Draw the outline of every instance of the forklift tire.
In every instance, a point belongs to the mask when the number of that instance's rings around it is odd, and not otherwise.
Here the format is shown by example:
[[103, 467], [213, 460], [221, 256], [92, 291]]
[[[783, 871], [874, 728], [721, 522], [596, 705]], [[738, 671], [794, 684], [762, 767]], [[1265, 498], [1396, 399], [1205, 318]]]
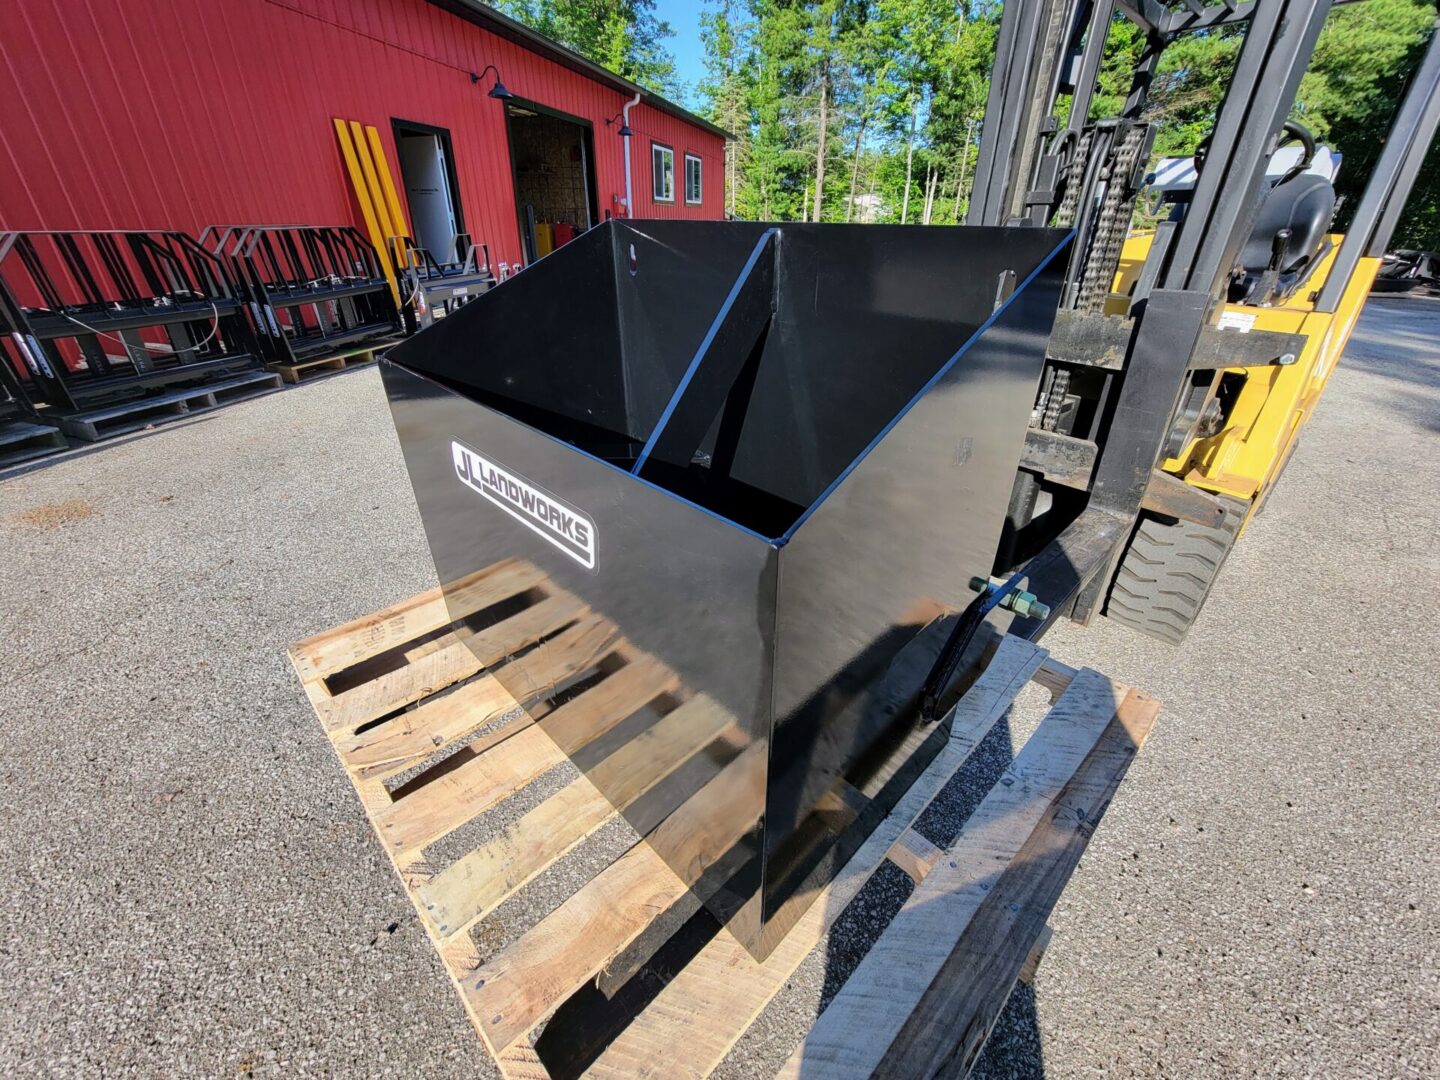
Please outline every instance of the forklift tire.
[[1180, 644], [1199, 615], [1210, 590], [1233, 545], [1247, 504], [1227, 499], [1227, 516], [1224, 524], [1216, 529], [1147, 513], [1141, 517], [1112, 582], [1105, 611], [1107, 618], [1174, 646]]

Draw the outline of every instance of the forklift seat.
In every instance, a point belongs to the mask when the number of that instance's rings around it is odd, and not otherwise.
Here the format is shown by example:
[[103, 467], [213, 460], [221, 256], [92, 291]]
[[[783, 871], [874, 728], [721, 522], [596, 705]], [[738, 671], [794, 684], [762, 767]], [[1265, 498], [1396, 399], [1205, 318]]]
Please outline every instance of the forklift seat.
[[1242, 249], [1240, 263], [1243, 279], [1234, 291], [1242, 292], [1239, 303], [1266, 297], [1253, 297], [1261, 280], [1269, 276], [1273, 284], [1266, 292], [1285, 295], [1307, 274], [1324, 249], [1326, 236], [1336, 205], [1336, 194], [1332, 183], [1319, 174], [1305, 173], [1278, 184], [1267, 193], [1250, 236]]

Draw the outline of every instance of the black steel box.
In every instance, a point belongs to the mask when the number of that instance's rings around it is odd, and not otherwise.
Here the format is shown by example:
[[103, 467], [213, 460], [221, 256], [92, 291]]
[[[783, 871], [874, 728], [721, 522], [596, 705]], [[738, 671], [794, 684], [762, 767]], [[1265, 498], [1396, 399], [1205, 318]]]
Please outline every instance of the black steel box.
[[[606, 631], [582, 670], [552, 686], [506, 685], [543, 728], [558, 704], [615, 684], [614, 672], [636, 664], [667, 672], [670, 682], [645, 681], [633, 667], [633, 698], [602, 702], [591, 731], [565, 730], [562, 746], [715, 915], [758, 956], [766, 953], [944, 738], [917, 723], [913, 701], [975, 576], [990, 572], [1055, 312], [1068, 233], [1038, 228], [940, 228], [659, 221], [607, 224], [589, 232], [390, 352], [382, 372], [402, 448], [447, 600], [478, 570], [507, 559], [536, 568], [539, 595], [568, 594]], [[614, 790], [614, 753], [652, 746], [683, 747], [669, 776], [640, 793]], [[559, 630], [526, 647], [552, 648]]]

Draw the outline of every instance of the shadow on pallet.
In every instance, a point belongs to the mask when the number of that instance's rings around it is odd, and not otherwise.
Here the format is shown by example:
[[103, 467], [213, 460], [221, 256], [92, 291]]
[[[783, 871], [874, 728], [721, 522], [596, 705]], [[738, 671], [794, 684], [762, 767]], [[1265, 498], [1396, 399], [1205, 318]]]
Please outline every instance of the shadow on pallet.
[[[741, 1060], [766, 1076], [784, 1065], [789, 1046], [781, 1033], [792, 1029], [796, 1012], [812, 1023], [833, 1001], [916, 890], [917, 882], [896, 864], [886, 860], [844, 908], [825, 917], [832, 924], [819, 963], [807, 959], [805, 969], [819, 968], [818, 1000], [811, 989], [815, 980], [803, 978], [776, 996], [764, 1017], [738, 1041], [716, 1072], [734, 1074], [727, 1061]], [[667, 942], [621, 984], [610, 971], [571, 997], [553, 1016], [535, 1044], [535, 1051], [551, 1080], [568, 1080], [584, 1075], [637, 1016], [666, 990], [723, 930], [706, 911], [689, 902], [680, 909], [694, 912]], [[1011, 976], [1013, 988], [1008, 997], [993, 995], [990, 1005], [1002, 1009], [985, 1020], [994, 1024], [991, 1037], [983, 1038], [969, 1075], [1041, 1080], [1045, 1074], [1032, 971]], [[954, 843], [987, 792], [1002, 782], [1014, 762], [1014, 746], [1007, 714], [988, 734], [914, 828], [943, 849]], [[838, 1075], [829, 1064], [811, 1067], [791, 1062], [793, 1076], [822, 1078]], [[1043, 944], [1026, 958], [1037, 966], [1043, 951]], [[879, 1067], [874, 1076], [909, 1075]]]
[[[770, 1009], [814, 1012], [816, 1001], [794, 1003], [786, 985], [821, 945], [825, 1010], [781, 1072], [788, 1076], [912, 1075], [911, 1065], [948, 1053], [972, 1064], [1044, 935], [1046, 917], [1159, 706], [1094, 672], [1069, 669], [1029, 642], [1005, 637], [943, 723], [910, 728], [885, 760], [855, 774], [812, 808], [830, 833], [853, 825], [857, 839], [840, 867], [817, 862], [802, 912], [760, 960], [709, 911], [707, 869], [742, 875], [753, 854], [708, 803], [755, 782], [748, 764], [759, 752], [724, 712], [628, 642], [616, 628], [527, 562], [509, 559], [450, 586], [447, 599], [437, 590], [295, 645], [290, 655], [312, 704], [487, 1049], [506, 1076], [711, 1075], [737, 1049], [768, 1037], [753, 1021]], [[1015, 697], [1033, 681], [1052, 695], [1047, 714], [1016, 753], [1007, 716]], [[654, 849], [669, 831], [692, 844], [694, 875], [683, 881]], [[887, 808], [870, 810], [888, 783], [900, 789]], [[898, 990], [885, 984], [894, 972], [920, 973]]]

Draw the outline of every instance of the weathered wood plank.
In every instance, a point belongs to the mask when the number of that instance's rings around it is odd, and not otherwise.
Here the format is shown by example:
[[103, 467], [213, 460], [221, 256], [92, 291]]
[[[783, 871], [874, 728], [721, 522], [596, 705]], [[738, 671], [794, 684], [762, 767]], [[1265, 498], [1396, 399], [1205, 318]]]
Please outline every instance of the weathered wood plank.
[[[302, 682], [320, 679], [450, 625], [452, 618], [439, 587], [393, 606], [326, 631], [293, 645], [289, 653]], [[470, 614], [540, 584], [544, 577], [533, 565], [507, 560], [468, 576], [455, 588], [457, 603]]]
[[472, 756], [373, 814], [374, 825], [384, 845], [393, 852], [414, 851], [431, 844], [531, 782], [542, 773], [566, 760], [563, 753], [536, 726], [530, 726], [483, 754]]
[[1027, 985], [1031, 984], [1038, 973], [1038, 969], [1049, 943], [1053, 936], [1053, 929], [1047, 922], [1031, 945], [1029, 951], [1017, 977], [1017, 982]]
[[424, 701], [415, 708], [358, 735], [340, 735], [335, 744], [346, 765], [363, 775], [381, 778], [402, 772], [515, 708], [515, 699], [492, 676], [482, 675], [475, 680], [445, 695]]
[[432, 881], [417, 889], [426, 918], [443, 934], [457, 933], [485, 915], [533, 879], [609, 819], [714, 740], [734, 721], [710, 699], [701, 697], [681, 705], [554, 796], [546, 800], [494, 838], [437, 875]]
[[887, 1050], [895, 1043], [920, 1000], [940, 972], [957, 938], [1064, 787], [1089, 754], [1121, 704], [1124, 692], [1102, 675], [1087, 669], [1079, 672], [992, 791], [970, 817], [960, 837], [912, 895], [777, 1076], [788, 1078], [853, 1078], [874, 1076]]
[[735, 758], [647, 835], [646, 841], [689, 886], [695, 886], [711, 867], [733, 851], [736, 844], [752, 831], [762, 812], [765, 788], [766, 745], [752, 746]]
[[527, 1044], [521, 1044], [510, 1048], [495, 1056], [501, 1075], [507, 1080], [552, 1080], [551, 1073], [546, 1068], [533, 1048]]
[[667, 668], [650, 658], [640, 658], [626, 665], [573, 699], [564, 703], [539, 721], [539, 725], [551, 739], [569, 753], [573, 753], [636, 712], [661, 695], [679, 689], [679, 681]]
[[366, 616], [328, 629], [289, 646], [289, 659], [302, 683], [307, 683], [381, 654], [451, 624], [443, 592], [435, 588]]
[[[411, 662], [314, 705], [328, 732], [348, 731], [438, 692], [550, 634], [581, 616], [584, 611], [573, 597], [562, 595], [548, 598], [476, 633], [457, 629], [416, 650]], [[528, 663], [554, 677], [564, 676], [566, 662], [582, 662], [589, 658], [595, 636], [601, 632], [594, 617], [585, 618], [507, 667], [507, 672]], [[515, 681], [503, 680], [508, 689], [534, 680], [530, 667]]]
[[[563, 633], [541, 643], [524, 655], [509, 663], [499, 675], [503, 683], [519, 701], [524, 702], [550, 695], [564, 682], [588, 670], [616, 648], [619, 637], [612, 623], [596, 614], [581, 619]], [[486, 663], [492, 663], [508, 653], [501, 653]]]
[[667, 863], [675, 863], [693, 883], [753, 825], [735, 807], [758, 806], [764, 783], [764, 747], [751, 746], [652, 831], [647, 842], [635, 846], [502, 953], [485, 964], [468, 989], [488, 1043], [502, 1051], [521, 1038], [642, 933], [655, 915], [667, 909], [688, 887]]
[[483, 666], [473, 653], [452, 631], [437, 639], [440, 648], [395, 670], [351, 688], [331, 698], [314, 702], [316, 711], [327, 733], [353, 733], [357, 728], [474, 675]]
[[877, 1069], [878, 1076], [963, 1077], [969, 1073], [1004, 1006], [1047, 919], [1134, 756], [1147, 737], [1158, 712], [1158, 702], [1131, 690], [1097, 744], [1079, 767], [971, 919], [935, 979], [917, 1005]]
[[[607, 999], [612, 998], [688, 921], [703, 904], [692, 891], [682, 895], [665, 912], [654, 915], [645, 931], [622, 950], [609, 958], [595, 980], [595, 987]], [[730, 715], [708, 697], [702, 696], [687, 703], [681, 708], [699, 711], [701, 723], [697, 725], [694, 712], [685, 722], [686, 727], [696, 726], [696, 732], [676, 745], [687, 761], [708, 747], [715, 752], [714, 764], [721, 765], [748, 745], [748, 739]], [[645, 808], [646, 822], [631, 818], [631, 824], [643, 832], [649, 831], [676, 808], [661, 802], [653, 802]], [[707, 745], [686, 753], [707, 733], [714, 737]], [[669, 794], [683, 800], [688, 793], [678, 789]], [[628, 771], [631, 767], [622, 760], [615, 763], [619, 769]], [[685, 763], [677, 759], [670, 771], [681, 768]], [[652, 787], [661, 783], [657, 778]]]
[[[537, 723], [484, 750], [459, 761], [443, 774], [406, 793], [374, 818], [383, 842], [394, 851], [413, 850], [434, 842], [536, 778], [676, 684], [674, 676], [651, 660], [637, 660], [558, 708]], [[549, 667], [533, 666], [529, 685], [548, 685], [559, 679], [559, 673], [593, 663], [596, 651], [609, 647], [610, 636], [596, 637], [596, 627], [582, 622], [554, 640], [559, 643], [542, 658]], [[514, 663], [524, 663], [539, 650]]]
[[539, 804], [510, 826], [415, 890], [424, 918], [443, 936], [461, 933], [539, 875], [613, 815], [615, 811], [604, 796], [583, 776]]
[[909, 876], [916, 885], [920, 884], [943, 855], [943, 851], [911, 828], [903, 833], [887, 853], [887, 859]]
[[563, 1001], [602, 968], [609, 957], [620, 950], [644, 930], [652, 914], [668, 907], [687, 888], [648, 846], [640, 842], [517, 941], [461, 985], [488, 1045], [499, 1055], [510, 1048]]
[[758, 963], [731, 934], [723, 932], [708, 944], [599, 1058], [587, 1075], [623, 1080], [636, 1077], [657, 1080], [674, 1074], [676, 1047], [684, 1046], [686, 1075], [708, 1076], [831, 927], [886, 857], [888, 851], [969, 757], [1047, 655], [1044, 650], [1017, 638], [1005, 639], [981, 678], [954, 709], [949, 742], [885, 819], [764, 961]]
[[619, 808], [625, 808], [656, 784], [719, 738], [734, 722], [734, 718], [708, 695], [699, 695], [673, 709], [645, 731], [625, 743], [588, 772], [589, 779]]
[[1035, 674], [1034, 681], [1050, 691], [1052, 703], [1057, 700], [1077, 674], [1077, 670], [1052, 658], [1048, 659]]

